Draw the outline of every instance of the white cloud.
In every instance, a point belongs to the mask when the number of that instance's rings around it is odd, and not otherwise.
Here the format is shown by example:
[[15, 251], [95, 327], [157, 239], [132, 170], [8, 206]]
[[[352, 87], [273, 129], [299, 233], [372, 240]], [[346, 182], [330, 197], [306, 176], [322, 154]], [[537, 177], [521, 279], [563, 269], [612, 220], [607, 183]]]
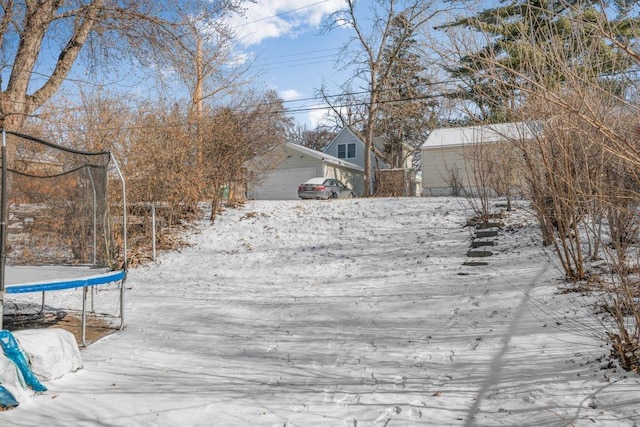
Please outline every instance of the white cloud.
[[245, 64], [249, 62], [254, 58], [251, 54], [244, 52], [233, 52], [230, 57], [228, 63], [232, 66], [240, 66]]
[[344, 0], [327, 0], [323, 1], [313, 0], [262, 0], [257, 3], [247, 3], [245, 16], [241, 17], [237, 16], [233, 17], [230, 23], [232, 27], [238, 34], [240, 43], [246, 46], [258, 44], [265, 39], [289, 36], [309, 28], [317, 28], [321, 23], [324, 17], [344, 7]]
[[293, 89], [288, 89], [290, 90], [285, 90], [280, 92], [280, 97], [285, 101], [289, 101], [296, 100], [302, 98], [303, 95], [299, 92]]
[[328, 125], [334, 122], [330, 118], [330, 110], [327, 106], [327, 108], [317, 109], [311, 110], [307, 115], [307, 120], [310, 122], [312, 130], [320, 125]]

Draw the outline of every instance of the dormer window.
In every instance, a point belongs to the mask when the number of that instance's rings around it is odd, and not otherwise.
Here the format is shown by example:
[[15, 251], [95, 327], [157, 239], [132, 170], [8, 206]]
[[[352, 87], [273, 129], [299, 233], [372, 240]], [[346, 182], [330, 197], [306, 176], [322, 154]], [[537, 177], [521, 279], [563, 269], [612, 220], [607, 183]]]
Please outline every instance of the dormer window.
[[354, 143], [350, 143], [348, 144], [338, 144], [337, 149], [338, 147], [338, 158], [344, 159], [345, 158], [355, 158], [356, 156], [356, 144]]

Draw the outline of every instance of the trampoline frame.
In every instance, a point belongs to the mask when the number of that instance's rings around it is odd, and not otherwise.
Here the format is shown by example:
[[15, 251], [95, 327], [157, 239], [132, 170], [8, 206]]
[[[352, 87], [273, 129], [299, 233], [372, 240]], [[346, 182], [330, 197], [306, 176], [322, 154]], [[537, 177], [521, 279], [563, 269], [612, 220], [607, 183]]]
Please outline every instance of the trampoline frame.
[[[67, 280], [34, 282], [7, 286], [5, 274], [7, 253], [6, 252], [8, 221], [7, 180], [7, 165], [6, 130], [2, 127], [1, 156], [1, 170], [0, 219], [0, 330], [3, 329], [3, 321], [5, 293], [15, 294], [33, 292], [42, 292], [43, 309], [45, 291], [51, 291], [83, 287], [82, 300], [82, 318], [81, 322], [82, 334], [81, 340], [84, 347], [86, 343], [86, 302], [88, 289], [97, 286], [120, 281], [120, 330], [124, 329], [125, 324], [124, 315], [125, 293], [125, 282], [127, 274], [127, 218], [126, 185], [125, 180], [118, 163], [112, 152], [108, 153], [114, 165], [122, 186], [123, 209], [122, 213], [123, 233], [123, 269], [101, 274]], [[61, 147], [61, 149], [73, 152], [77, 151]]]
[[[122, 298], [124, 291], [124, 283], [126, 276], [125, 270], [118, 270], [100, 274], [66, 280], [22, 283], [13, 285], [7, 285], [4, 291], [8, 294], [14, 294], [38, 292], [42, 292], [42, 306], [41, 311], [44, 311], [45, 303], [45, 292], [78, 288], [83, 287], [82, 297], [81, 324], [81, 344], [86, 347], [86, 315], [87, 309], [86, 305], [88, 289], [97, 286], [116, 282], [120, 280], [120, 296], [122, 305]], [[124, 329], [124, 322], [123, 309], [121, 304], [120, 308], [120, 325], [119, 330]]]

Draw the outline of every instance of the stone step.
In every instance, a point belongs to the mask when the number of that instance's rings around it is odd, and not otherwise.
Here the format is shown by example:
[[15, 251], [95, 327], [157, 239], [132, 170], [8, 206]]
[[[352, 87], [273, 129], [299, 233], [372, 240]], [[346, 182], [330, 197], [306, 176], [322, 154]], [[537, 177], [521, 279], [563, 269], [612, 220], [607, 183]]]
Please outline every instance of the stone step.
[[465, 266], [469, 266], [473, 267], [478, 266], [484, 266], [488, 265], [488, 262], [484, 261], [466, 261], [461, 265]]
[[475, 228], [479, 230], [482, 229], [502, 228], [503, 224], [500, 222], [485, 222], [487, 223], [482, 223], [476, 224]]
[[488, 257], [494, 254], [491, 251], [479, 249], [472, 249], [467, 252], [467, 256], [470, 257], [475, 258]]
[[495, 246], [495, 240], [489, 239], [474, 239], [476, 240], [472, 240], [471, 245], [472, 248], [477, 248], [482, 247]]
[[476, 238], [479, 238], [494, 237], [498, 235], [499, 229], [497, 228], [490, 228], [486, 229], [480, 229], [476, 230], [475, 235]]

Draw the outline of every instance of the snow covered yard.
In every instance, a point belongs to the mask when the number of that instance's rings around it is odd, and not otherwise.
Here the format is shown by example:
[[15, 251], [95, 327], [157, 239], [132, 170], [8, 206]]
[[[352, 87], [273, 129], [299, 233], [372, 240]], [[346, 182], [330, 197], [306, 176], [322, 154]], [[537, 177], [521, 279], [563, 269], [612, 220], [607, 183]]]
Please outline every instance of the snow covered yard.
[[[166, 254], [155, 264], [129, 271], [125, 330], [102, 339], [81, 351], [84, 369], [45, 384], [50, 391], [21, 401], [19, 408], [0, 414], [0, 425], [166, 426], [253, 425], [277, 426], [450, 425], [635, 425], [640, 422], [640, 382], [637, 375], [605, 368], [607, 351], [596, 338], [588, 301], [578, 294], [558, 294], [561, 272], [542, 248], [534, 222], [522, 208], [511, 214], [486, 267], [463, 266], [471, 239], [470, 229], [462, 227], [472, 213], [463, 198], [388, 198], [323, 201], [255, 201], [223, 213], [213, 226], [205, 222], [191, 238], [193, 245], [179, 252]], [[47, 304], [71, 307], [80, 303], [76, 293], [49, 293]], [[19, 301], [40, 300], [38, 295], [24, 294]]]

